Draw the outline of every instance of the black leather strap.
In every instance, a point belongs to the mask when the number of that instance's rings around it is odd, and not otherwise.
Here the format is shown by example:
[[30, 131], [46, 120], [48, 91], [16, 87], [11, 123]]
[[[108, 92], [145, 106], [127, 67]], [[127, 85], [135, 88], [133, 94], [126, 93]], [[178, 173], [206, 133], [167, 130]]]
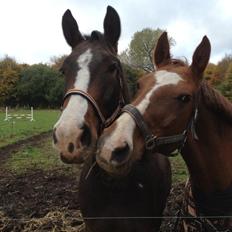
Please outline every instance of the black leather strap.
[[132, 117], [139, 129], [141, 133], [144, 138], [145, 142], [145, 146], [147, 150], [152, 150], [156, 147], [161, 146], [159, 145], [164, 145], [176, 143], [181, 143], [181, 144], [185, 143], [186, 137], [186, 129], [183, 133], [171, 136], [162, 137], [158, 137], [152, 134], [146, 123], [143, 118], [143, 117], [139, 111], [136, 107], [130, 104], [127, 104], [122, 110], [122, 112], [126, 112], [127, 113]]
[[136, 124], [140, 130], [140, 131], [142, 134], [144, 138], [151, 137], [153, 136], [143, 118], [143, 117], [140, 112], [137, 108], [130, 104], [129, 104], [125, 106], [124, 106], [122, 110], [122, 112], [125, 112], [129, 114], [134, 120]]

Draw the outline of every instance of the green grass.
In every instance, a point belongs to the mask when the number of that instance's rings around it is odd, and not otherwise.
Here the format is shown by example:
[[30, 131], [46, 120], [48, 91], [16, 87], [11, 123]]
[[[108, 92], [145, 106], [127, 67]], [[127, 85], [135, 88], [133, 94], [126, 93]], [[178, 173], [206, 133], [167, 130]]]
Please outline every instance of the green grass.
[[77, 167], [80, 167], [77, 165], [69, 165], [65, 164], [61, 161], [59, 156], [53, 148], [51, 139], [47, 139], [49, 140], [44, 141], [38, 146], [28, 146], [22, 149], [15, 153], [11, 154], [4, 164], [3, 163], [2, 168], [8, 172], [14, 173], [18, 175], [26, 173], [29, 170], [39, 170], [48, 171], [55, 170], [57, 174], [57, 172], [61, 171], [63, 173], [69, 174], [77, 171]]
[[[61, 161], [59, 156], [56, 152], [52, 147], [52, 143], [51, 139], [44, 141], [38, 146], [29, 146], [22, 149], [17, 152], [12, 154], [7, 160], [3, 167], [6, 171], [13, 172], [17, 174], [22, 174], [30, 170], [36, 170], [40, 169], [45, 170], [55, 170], [62, 171], [62, 173], [72, 174], [74, 172], [78, 169], [79, 165], [66, 165]], [[181, 156], [179, 154], [178, 156], [170, 158], [172, 169], [172, 182], [174, 183], [181, 182], [185, 182], [187, 178], [188, 174], [186, 166]]]
[[[59, 115], [60, 114], [58, 110], [34, 110], [34, 117], [35, 121], [29, 121], [29, 119], [19, 119], [7, 121], [4, 121], [5, 116], [5, 112], [4, 111], [0, 111], [0, 147], [13, 143], [19, 140], [27, 138], [37, 134], [51, 130], [53, 126], [58, 119]], [[16, 110], [18, 111], [9, 110], [9, 113], [17, 114], [30, 113], [30, 110]]]
[[171, 165], [172, 169], [172, 181], [173, 183], [186, 181], [187, 177], [188, 177], [188, 173], [187, 168], [183, 159], [180, 154], [178, 156], [170, 158]]

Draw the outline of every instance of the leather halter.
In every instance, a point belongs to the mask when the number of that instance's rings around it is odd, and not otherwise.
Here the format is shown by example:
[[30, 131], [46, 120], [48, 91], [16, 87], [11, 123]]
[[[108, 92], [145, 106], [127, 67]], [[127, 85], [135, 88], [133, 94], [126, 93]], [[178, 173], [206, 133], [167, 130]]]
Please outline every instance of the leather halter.
[[[140, 131], [145, 141], [145, 148], [148, 150], [152, 150], [157, 147], [161, 145], [165, 145], [169, 144], [180, 143], [180, 145], [178, 148], [179, 151], [181, 151], [187, 139], [187, 133], [189, 129], [190, 129], [195, 139], [199, 139], [198, 138], [195, 131], [195, 124], [198, 113], [198, 109], [196, 107], [194, 113], [194, 114], [187, 126], [185, 130], [181, 133], [176, 135], [161, 137], [156, 136], [151, 132], [143, 118], [143, 117], [138, 109], [134, 106], [130, 104], [127, 104], [122, 110], [122, 112], [126, 112], [127, 113], [132, 117]], [[167, 155], [172, 157], [172, 154]]]
[[[116, 119], [120, 112], [122, 108], [127, 102], [127, 101], [123, 95], [122, 90], [123, 92], [124, 85], [123, 87], [122, 74], [122, 69], [120, 65], [119, 72], [119, 76], [118, 78], [120, 86], [120, 96], [117, 108], [116, 109], [110, 117], [106, 119], [102, 113], [97, 103], [93, 97], [89, 94], [86, 92], [79, 89], [73, 88], [74, 89], [69, 89], [64, 96], [63, 100], [63, 104], [64, 102], [69, 96], [74, 95], [78, 95], [83, 97], [84, 98], [91, 104], [95, 111], [100, 121], [100, 130], [102, 130], [107, 127]], [[63, 110], [63, 106], [62, 105], [61, 110]]]

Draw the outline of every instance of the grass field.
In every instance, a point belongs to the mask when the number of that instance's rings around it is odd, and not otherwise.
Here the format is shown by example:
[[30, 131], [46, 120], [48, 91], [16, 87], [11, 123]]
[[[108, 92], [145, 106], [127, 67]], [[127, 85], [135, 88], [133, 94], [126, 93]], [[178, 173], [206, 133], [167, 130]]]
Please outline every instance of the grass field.
[[[69, 174], [76, 172], [76, 168], [80, 168], [80, 165], [67, 165], [61, 162], [59, 156], [53, 148], [52, 143], [51, 137], [50, 139], [43, 141], [40, 145], [34, 146], [28, 146], [22, 149], [17, 152], [12, 154], [4, 165], [4, 169], [10, 172], [13, 172], [17, 174], [21, 174], [25, 173], [29, 170], [40, 169], [45, 171], [54, 170], [58, 171], [62, 169], [64, 173]], [[170, 158], [172, 169], [172, 177], [173, 183], [185, 181], [188, 175], [185, 163], [180, 155]]]
[[[49, 138], [48, 141], [42, 141], [41, 144], [34, 146], [27, 146], [22, 149], [20, 149], [15, 153], [12, 154], [4, 165], [7, 170], [19, 173], [25, 172], [29, 169], [37, 169], [50, 170], [62, 167], [65, 171], [69, 172], [72, 165], [65, 165], [60, 161], [59, 157], [56, 153], [52, 147], [52, 142]], [[5, 112], [0, 111], [0, 148], [5, 145], [13, 143], [21, 139], [24, 139], [40, 133], [48, 131], [52, 129], [54, 124], [57, 120], [59, 116], [60, 112], [57, 110], [34, 110], [34, 117], [35, 121], [31, 122], [28, 120], [15, 120], [15, 124], [13, 121], [4, 121], [5, 116]], [[179, 155], [170, 159], [172, 167], [173, 179], [173, 183], [178, 182], [185, 181], [187, 176], [187, 170], [184, 162], [181, 156]], [[10, 111], [10, 113], [28, 113], [31, 111], [19, 110], [17, 111]]]
[[19, 150], [11, 155], [4, 164], [3, 167], [6, 171], [12, 172], [18, 175], [23, 174], [31, 170], [37, 170], [50, 171], [54, 170], [54, 171], [58, 172], [62, 169], [62, 173], [69, 174], [76, 172], [76, 169], [80, 167], [79, 165], [69, 165], [65, 164], [60, 160], [59, 156], [52, 146], [52, 138], [48, 138], [43, 141], [38, 145], [34, 146], [27, 146], [22, 149]]
[[[19, 119], [7, 121], [4, 121], [5, 115], [5, 114], [4, 110], [0, 111], [0, 147], [13, 143], [21, 139], [24, 139], [40, 133], [48, 131], [52, 129], [54, 124], [57, 120], [59, 116], [60, 112], [57, 110], [34, 110], [34, 119], [36, 120], [31, 122], [29, 119]], [[30, 110], [9, 110], [9, 114], [10, 113], [16, 114], [14, 113], [21, 114], [30, 113]]]

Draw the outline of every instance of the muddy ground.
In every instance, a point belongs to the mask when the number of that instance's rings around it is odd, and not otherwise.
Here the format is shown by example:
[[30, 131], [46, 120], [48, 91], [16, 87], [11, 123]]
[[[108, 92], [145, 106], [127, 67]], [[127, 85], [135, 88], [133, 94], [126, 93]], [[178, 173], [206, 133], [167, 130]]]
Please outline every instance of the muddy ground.
[[[84, 226], [79, 209], [78, 198], [78, 185], [79, 173], [74, 175], [68, 175], [60, 170], [55, 170], [50, 171], [36, 170], [27, 170], [26, 173], [19, 175], [0, 170], [0, 232], [6, 232], [53, 231], [71, 231], [69, 232], [75, 231], [80, 232], [84, 231]], [[174, 184], [169, 198], [165, 212], [165, 216], [175, 216], [180, 206], [181, 202], [183, 188], [184, 184], [180, 183], [178, 184]], [[168, 218], [164, 220], [160, 230], [163, 232], [170, 232], [176, 220]], [[13, 148], [7, 148], [12, 150], [17, 149], [22, 145], [18, 145]], [[4, 161], [6, 158], [4, 155], [4, 159], [0, 161]]]
[[[0, 177], [0, 231], [6, 232], [19, 231], [29, 232], [30, 231], [83, 231], [82, 221], [79, 209], [78, 198], [78, 177], [72, 177], [63, 175], [56, 172], [44, 172], [40, 170], [35, 171], [35, 170], [19, 176], [15, 176], [10, 174], [2, 173]], [[165, 216], [171, 216], [176, 215], [181, 200], [183, 184], [176, 184], [172, 189], [165, 212]], [[170, 231], [176, 220], [170, 219], [165, 219], [161, 228], [161, 231]]]

